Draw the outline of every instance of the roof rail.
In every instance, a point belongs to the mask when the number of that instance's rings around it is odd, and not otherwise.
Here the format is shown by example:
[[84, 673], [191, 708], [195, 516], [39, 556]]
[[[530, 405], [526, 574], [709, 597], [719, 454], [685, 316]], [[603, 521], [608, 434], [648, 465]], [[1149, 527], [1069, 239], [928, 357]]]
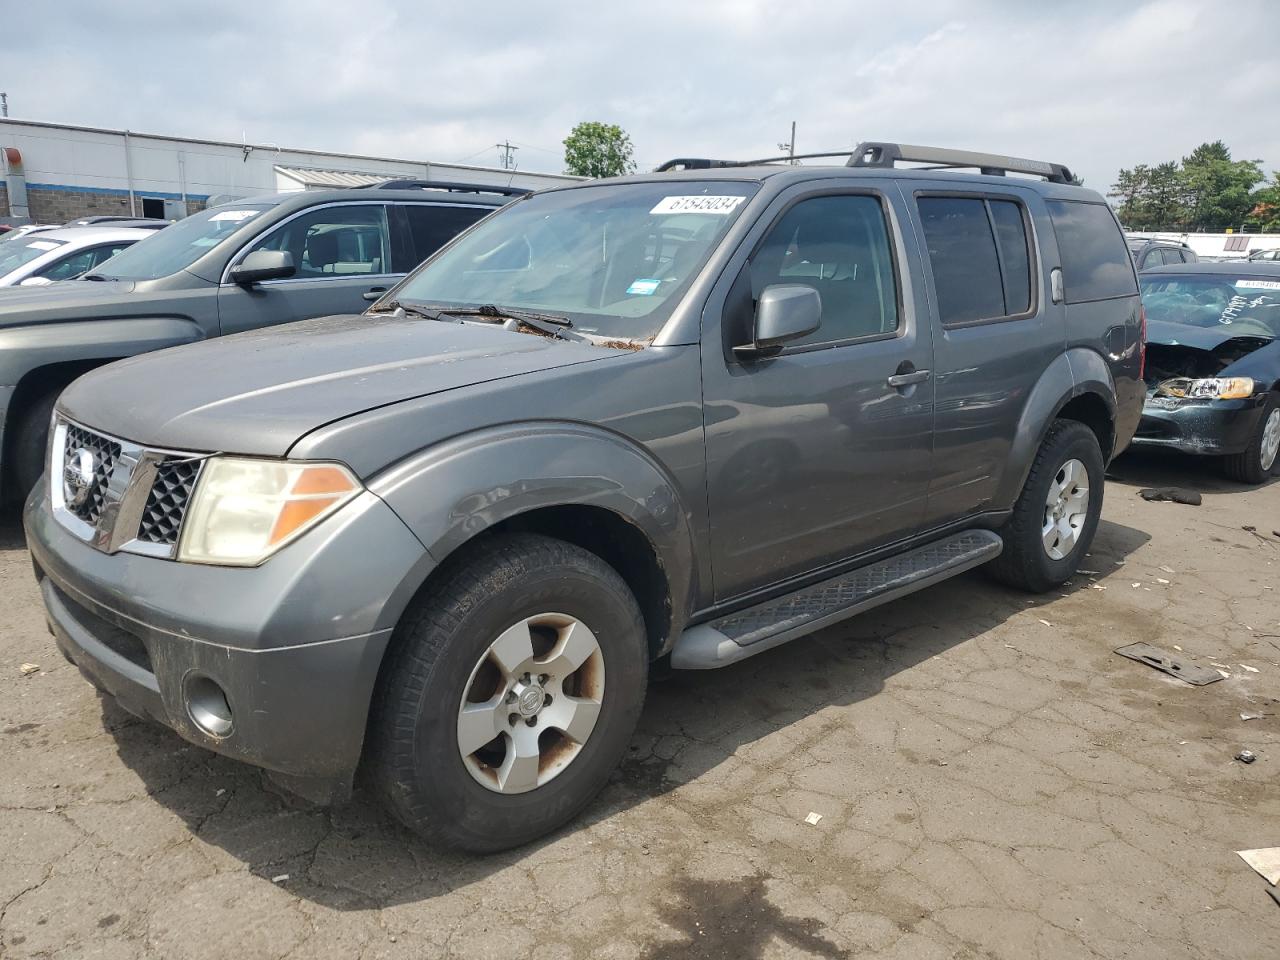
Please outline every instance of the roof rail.
[[665, 172], [677, 169], [685, 170], [751, 166], [785, 162], [794, 160], [839, 157], [844, 158], [850, 156], [847, 150], [840, 151], [787, 155], [747, 160], [724, 160], [704, 158], [676, 158], [668, 161], [655, 168], [655, 172]]
[[506, 196], [521, 196], [534, 192], [530, 189], [522, 187], [443, 181], [437, 181], [413, 179], [392, 179], [378, 183], [366, 185], [356, 189], [431, 189], [452, 192], [481, 193], [491, 193]]
[[983, 174], [1001, 176], [1011, 172], [1040, 176], [1053, 183], [1074, 184], [1076, 179], [1065, 165], [1021, 158], [945, 148], [882, 142], [862, 142], [856, 148], [846, 164], [851, 167], [892, 168], [899, 162], [917, 162], [935, 164], [942, 168], [977, 168]]

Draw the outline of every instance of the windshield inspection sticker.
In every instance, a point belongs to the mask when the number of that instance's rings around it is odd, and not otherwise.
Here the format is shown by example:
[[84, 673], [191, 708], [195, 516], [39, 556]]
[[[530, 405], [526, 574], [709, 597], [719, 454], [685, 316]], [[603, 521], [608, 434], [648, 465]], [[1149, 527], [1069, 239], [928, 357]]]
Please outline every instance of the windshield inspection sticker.
[[625, 292], [629, 295], [649, 296], [655, 293], [662, 281], [658, 279], [635, 279]]
[[254, 210], [231, 210], [219, 212], [213, 215], [210, 219], [211, 222], [222, 221], [227, 221], [240, 222], [255, 215], [260, 211]]
[[1257, 289], [1280, 290], [1280, 281], [1244, 279], [1240, 279], [1235, 281], [1234, 285], [1236, 289]]
[[650, 210], [650, 214], [703, 213], [724, 215], [730, 213], [747, 198], [740, 196], [720, 196], [697, 195], [693, 196], [666, 196]]

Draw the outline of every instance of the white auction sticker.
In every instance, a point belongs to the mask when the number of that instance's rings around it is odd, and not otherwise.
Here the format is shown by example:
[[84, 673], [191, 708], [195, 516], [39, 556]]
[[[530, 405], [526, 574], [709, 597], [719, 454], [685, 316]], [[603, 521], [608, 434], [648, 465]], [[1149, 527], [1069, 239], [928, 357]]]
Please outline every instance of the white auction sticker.
[[669, 196], [664, 198], [650, 210], [650, 214], [703, 213], [724, 215], [730, 213], [747, 198], [743, 196], [725, 196], [695, 195], [693, 196]]
[[1235, 281], [1234, 286], [1238, 289], [1255, 289], [1280, 290], [1280, 281], [1259, 280], [1247, 279], [1240, 279]]
[[230, 210], [217, 213], [210, 218], [210, 221], [232, 221], [237, 222], [245, 220], [257, 214], [259, 210]]
[[48, 251], [56, 249], [60, 244], [54, 242], [39, 240], [32, 240], [27, 244], [28, 248]]

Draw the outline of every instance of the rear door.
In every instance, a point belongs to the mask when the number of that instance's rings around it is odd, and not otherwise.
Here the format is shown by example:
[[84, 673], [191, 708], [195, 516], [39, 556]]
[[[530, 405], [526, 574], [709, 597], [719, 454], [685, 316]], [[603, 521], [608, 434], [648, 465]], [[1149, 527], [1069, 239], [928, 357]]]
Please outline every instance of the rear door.
[[284, 250], [292, 254], [297, 271], [293, 277], [242, 287], [224, 279], [219, 289], [219, 316], [222, 334], [332, 314], [361, 313], [368, 304], [365, 295], [384, 291], [404, 275], [393, 266], [387, 204], [381, 201], [356, 201], [325, 204], [299, 211], [241, 250], [231, 261], [229, 268], [257, 249]]
[[1019, 189], [979, 191], [957, 189], [955, 182], [910, 182], [909, 204], [925, 254], [935, 338], [936, 403], [934, 475], [930, 486], [926, 525], [936, 526], [989, 509], [1006, 468], [1024, 404], [1043, 371], [1064, 349], [1063, 309], [1047, 296], [1049, 268], [1036, 252], [1046, 238], [1052, 249], [1053, 233], [1042, 203], [1035, 191]]
[[[932, 350], [928, 328], [920, 326], [904, 236], [899, 199], [888, 180], [887, 189], [805, 184], [783, 192], [768, 209], [726, 271], [706, 310], [702, 351], [706, 461], [715, 599], [722, 601], [837, 562], [916, 532], [923, 515], [932, 455]], [[820, 329], [768, 358], [740, 358], [732, 347], [749, 339], [756, 303], [765, 286], [800, 283], [817, 289], [824, 304]], [[900, 388], [890, 384], [890, 377], [914, 373]]]

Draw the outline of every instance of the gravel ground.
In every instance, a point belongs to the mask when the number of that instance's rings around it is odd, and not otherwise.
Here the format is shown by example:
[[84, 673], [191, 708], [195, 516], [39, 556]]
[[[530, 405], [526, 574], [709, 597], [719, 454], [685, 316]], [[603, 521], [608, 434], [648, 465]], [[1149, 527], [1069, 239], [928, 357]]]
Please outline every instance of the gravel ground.
[[[1249, 491], [1217, 479], [1210, 466], [1150, 456], [1118, 462], [1088, 570], [1061, 592], [1031, 601], [973, 574], [717, 673], [680, 675], [654, 685], [627, 763], [585, 816], [540, 844], [482, 860], [429, 849], [362, 799], [333, 810], [316, 809], [277, 793], [258, 772], [210, 754], [105, 702], [56, 651], [45, 625], [17, 524], [0, 526], [0, 957], [319, 958], [446, 957], [559, 958], [994, 957], [1259, 958], [1276, 955], [1280, 909], [1234, 850], [1280, 845], [1280, 534], [1280, 482]], [[1230, 678], [1195, 688], [1110, 652], [1140, 639], [1223, 665]], [[1139, 486], [1177, 482], [1204, 492], [1203, 507], [1141, 501]], [[1248, 767], [1232, 758], [1244, 746], [1259, 755]]]

